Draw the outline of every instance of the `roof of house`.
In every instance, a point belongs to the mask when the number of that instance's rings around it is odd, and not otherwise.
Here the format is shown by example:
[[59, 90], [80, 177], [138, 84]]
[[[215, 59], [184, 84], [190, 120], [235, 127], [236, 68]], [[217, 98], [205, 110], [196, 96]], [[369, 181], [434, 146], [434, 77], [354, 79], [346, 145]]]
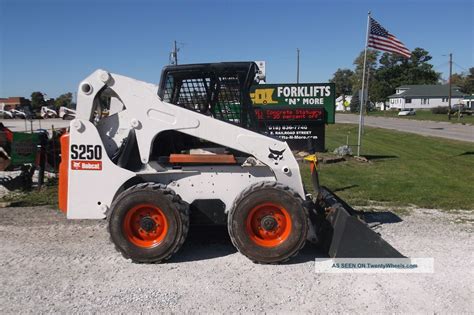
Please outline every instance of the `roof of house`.
[[[390, 95], [388, 98], [418, 98], [422, 97], [431, 98], [447, 98], [449, 94], [449, 85], [404, 85], [397, 87], [397, 90], [402, 89], [406, 89], [402, 93]], [[462, 97], [465, 95], [461, 92], [459, 92], [459, 87], [455, 86], [452, 86], [452, 93], [451, 97]]]

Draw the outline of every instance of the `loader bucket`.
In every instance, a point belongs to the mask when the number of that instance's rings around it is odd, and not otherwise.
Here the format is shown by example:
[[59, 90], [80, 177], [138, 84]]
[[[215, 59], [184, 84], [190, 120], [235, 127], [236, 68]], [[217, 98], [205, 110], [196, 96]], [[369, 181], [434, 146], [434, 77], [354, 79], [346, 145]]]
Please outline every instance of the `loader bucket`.
[[321, 187], [317, 201], [318, 213], [324, 213], [325, 221], [320, 226], [320, 237], [323, 245], [328, 252], [330, 257], [339, 258], [401, 258], [405, 257], [382, 238], [379, 234], [375, 232], [367, 225], [363, 219], [363, 213], [355, 210], [347, 204], [335, 194], [325, 187]]

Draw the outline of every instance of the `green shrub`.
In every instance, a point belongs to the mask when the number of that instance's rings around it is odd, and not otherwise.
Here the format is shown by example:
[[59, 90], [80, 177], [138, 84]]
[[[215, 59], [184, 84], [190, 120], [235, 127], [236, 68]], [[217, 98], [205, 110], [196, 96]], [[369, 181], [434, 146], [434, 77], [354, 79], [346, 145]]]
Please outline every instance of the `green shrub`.
[[448, 114], [448, 107], [443, 107], [439, 106], [434, 108], [432, 108], [431, 111], [433, 114]]

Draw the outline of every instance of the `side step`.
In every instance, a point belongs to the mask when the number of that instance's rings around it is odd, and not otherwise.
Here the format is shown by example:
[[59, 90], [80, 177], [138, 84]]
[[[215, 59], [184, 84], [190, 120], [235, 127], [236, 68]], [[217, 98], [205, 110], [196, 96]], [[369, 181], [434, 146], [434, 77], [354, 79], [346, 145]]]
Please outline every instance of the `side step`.
[[325, 187], [320, 187], [319, 195], [316, 204], [317, 217], [325, 219], [313, 220], [314, 225], [321, 243], [328, 252], [330, 257], [338, 258], [403, 258], [405, 257], [388, 243], [377, 233], [372, 230], [363, 219], [363, 213], [355, 210], [347, 204], [335, 194]]

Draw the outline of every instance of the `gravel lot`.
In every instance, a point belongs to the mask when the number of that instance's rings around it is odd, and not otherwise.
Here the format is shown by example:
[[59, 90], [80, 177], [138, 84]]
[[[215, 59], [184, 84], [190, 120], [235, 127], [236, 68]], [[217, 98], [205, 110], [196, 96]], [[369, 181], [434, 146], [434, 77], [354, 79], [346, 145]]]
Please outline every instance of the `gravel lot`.
[[379, 230], [385, 239], [406, 255], [413, 257], [435, 257], [435, 274], [315, 274], [313, 258], [325, 256], [311, 245], [307, 245], [296, 259], [285, 265], [255, 265], [234, 250], [224, 228], [204, 231], [192, 231], [181, 251], [169, 263], [158, 265], [146, 265], [132, 264], [121, 257], [109, 242], [104, 221], [68, 221], [59, 211], [46, 207], [30, 208], [0, 208], [0, 275], [0, 313], [49, 312], [59, 313], [84, 312], [151, 312], [226, 312], [271, 311], [286, 312], [348, 312], [399, 313], [403, 312], [432, 313], [472, 312], [473, 308], [473, 212], [460, 212], [449, 214], [432, 210], [412, 209], [409, 215], [402, 216], [403, 222], [383, 225]]

